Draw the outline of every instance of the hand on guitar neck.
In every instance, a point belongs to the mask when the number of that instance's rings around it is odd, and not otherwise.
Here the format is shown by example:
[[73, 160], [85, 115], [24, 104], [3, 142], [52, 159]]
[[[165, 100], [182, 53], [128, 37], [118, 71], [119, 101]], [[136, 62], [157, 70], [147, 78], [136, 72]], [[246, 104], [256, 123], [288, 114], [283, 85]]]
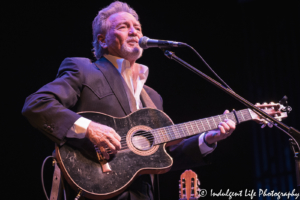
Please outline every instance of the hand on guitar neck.
[[[229, 119], [225, 119], [223, 122], [219, 123], [218, 127], [219, 128], [214, 130], [208, 131], [205, 135], [205, 140], [207, 144], [212, 144], [219, 141], [224, 139], [231, 135], [233, 131], [234, 131], [236, 126], [235, 122]], [[230, 112], [227, 110], [223, 113], [226, 114]]]
[[109, 159], [109, 155], [105, 149], [107, 146], [111, 151], [112, 153], [116, 154], [117, 150], [121, 150], [121, 145], [120, 140], [121, 142], [121, 137], [116, 133], [114, 129], [105, 125], [97, 123], [92, 121], [89, 125], [87, 129], [87, 132], [85, 137], [89, 139], [94, 145], [96, 145], [103, 155], [107, 160]]

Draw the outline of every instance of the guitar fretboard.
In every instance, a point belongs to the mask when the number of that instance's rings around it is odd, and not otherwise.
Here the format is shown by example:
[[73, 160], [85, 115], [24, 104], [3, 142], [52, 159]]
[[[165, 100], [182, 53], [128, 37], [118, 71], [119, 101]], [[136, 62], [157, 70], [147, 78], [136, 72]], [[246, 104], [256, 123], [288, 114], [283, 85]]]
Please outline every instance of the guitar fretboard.
[[[171, 141], [194, 135], [211, 130], [219, 128], [218, 127], [219, 123], [224, 121], [226, 119], [230, 119], [236, 123], [237, 123], [236, 117], [235, 116], [233, 112], [230, 113], [221, 115], [220, 115], [188, 122], [169, 126], [156, 129], [154, 129], [150, 131], [154, 137], [154, 145]], [[239, 123], [246, 121], [252, 120], [252, 117], [248, 109], [242, 109], [244, 110], [236, 111], [236, 113]]]

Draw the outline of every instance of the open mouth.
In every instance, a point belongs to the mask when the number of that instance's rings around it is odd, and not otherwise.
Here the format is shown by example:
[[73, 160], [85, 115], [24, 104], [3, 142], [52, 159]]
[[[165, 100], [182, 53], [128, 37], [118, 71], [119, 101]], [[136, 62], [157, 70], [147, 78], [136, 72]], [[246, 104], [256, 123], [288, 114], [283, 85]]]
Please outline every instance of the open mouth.
[[137, 44], [138, 44], [138, 39], [132, 38], [128, 39], [127, 42], [128, 44], [133, 46]]
[[134, 40], [127, 41], [127, 43], [131, 45], [136, 45], [138, 42]]

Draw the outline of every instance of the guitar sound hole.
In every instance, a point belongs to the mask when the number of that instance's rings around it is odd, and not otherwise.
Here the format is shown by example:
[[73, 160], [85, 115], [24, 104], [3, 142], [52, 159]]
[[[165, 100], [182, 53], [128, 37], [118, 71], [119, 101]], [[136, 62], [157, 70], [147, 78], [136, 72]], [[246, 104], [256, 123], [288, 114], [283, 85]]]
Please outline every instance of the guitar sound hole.
[[133, 144], [135, 148], [145, 151], [150, 149], [153, 145], [154, 139], [153, 135], [149, 132], [142, 131], [138, 131], [134, 133], [132, 137], [132, 144]]

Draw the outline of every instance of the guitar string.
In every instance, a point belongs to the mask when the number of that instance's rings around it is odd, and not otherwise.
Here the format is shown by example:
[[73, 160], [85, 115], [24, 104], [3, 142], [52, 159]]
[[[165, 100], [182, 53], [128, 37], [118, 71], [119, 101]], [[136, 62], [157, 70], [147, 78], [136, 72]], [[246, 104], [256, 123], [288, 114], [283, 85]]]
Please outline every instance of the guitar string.
[[[170, 137], [170, 133], [175, 135], [178, 134], [181, 136], [182, 133], [180, 133], [179, 128], [181, 128], [183, 133], [185, 132], [182, 126], [184, 125], [186, 130], [188, 130], [188, 135], [191, 129], [195, 134], [194, 128], [195, 129], [196, 126], [199, 131], [198, 125], [196, 124], [191, 124], [191, 123], [195, 122], [199, 122], [199, 120], [194, 120], [196, 121], [193, 121], [181, 124], [164, 127], [152, 130], [154, 134], [160, 129], [165, 129], [169, 130], [167, 134], [166, 132], [163, 136], [169, 135]], [[238, 116], [239, 120], [241, 119], [239, 118], [243, 118], [241, 121], [245, 121], [251, 119], [251, 116], [248, 116], [249, 114], [249, 112], [246, 108], [246, 110], [242, 110], [237, 112], [241, 113], [241, 117], [240, 116]], [[222, 116], [225, 120], [225, 116], [228, 117], [227, 115], [233, 113], [227, 113], [229, 114], [222, 115], [218, 115], [213, 117], [202, 119], [201, 120], [207, 121], [207, 124], [205, 125], [209, 125], [213, 121], [216, 126], [216, 122], [214, 118], [220, 117], [219, 118], [221, 119]], [[141, 135], [147, 138], [148, 139], [155, 140], [156, 137], [150, 132], [143, 132]], [[147, 141], [145, 142], [144, 139], [140, 138], [142, 139], [137, 138], [135, 142], [136, 145], [149, 145], [149, 141]], [[123, 142], [121, 139], [121, 143], [122, 147], [120, 150], [128, 149], [127, 142], [123, 140]], [[177, 131], [173, 131], [173, 128], [177, 128], [178, 129]], [[158, 138], [162, 139], [161, 138], [161, 136], [158, 132]], [[190, 123], [190, 127], [189, 129], [186, 124], [187, 124]], [[107, 147], [106, 149], [110, 152], [112, 151]], [[244, 114], [248, 114], [247, 116], [244, 116], [242, 115]], [[141, 140], [144, 141], [144, 142], [139, 141]], [[126, 136], [123, 137], [123, 138], [124, 139]], [[246, 117], [248, 118], [245, 119], [245, 117]], [[218, 120], [218, 121], [222, 122], [219, 120]], [[166, 141], [162, 142], [163, 143]]]
[[[136, 139], [135, 141], [135, 145], [147, 145], [147, 146], [149, 145], [149, 141], [144, 141], [144, 139]], [[122, 148], [119, 150], [127, 149], [128, 145], [127, 147], [127, 142], [125, 141], [121, 141]], [[194, 128], [196, 127], [192, 127], [190, 128], [189, 127], [189, 131], [191, 129], [194, 131]], [[150, 136], [152, 136], [151, 139], [152, 140], [154, 139], [152, 135]], [[141, 135], [143, 135], [142, 133]], [[176, 135], [176, 132], [175, 133]]]
[[[153, 129], [152, 132], [155, 131], [154, 133], [161, 130], [162, 129], [169, 129], [178, 128], [176, 129], [181, 128], [183, 130], [182, 126], [186, 126], [186, 124], [191, 123], [196, 123], [194, 122], [198, 123], [199, 121], [197, 120], [195, 121], [193, 121], [181, 124], [174, 125], [160, 128], [156, 129]], [[216, 115], [214, 119], [213, 117], [209, 118], [205, 118], [204, 121], [206, 124], [203, 126], [207, 127], [207, 124], [210, 128], [212, 126], [210, 125], [212, 122], [213, 121], [215, 125], [215, 118], [216, 118], [219, 117], [220, 119], [220, 115], [217, 116]], [[197, 128], [198, 124], [189, 124], [190, 128], [184, 128], [189, 131], [192, 130], [193, 130], [194, 133], [195, 125]], [[173, 132], [175, 134], [181, 131], [170, 131]], [[239, 119], [241, 119], [244, 117], [242, 116], [243, 117], [238, 116]], [[229, 117], [233, 119], [234, 119], [234, 116]], [[150, 132], [146, 132], [152, 135], [150, 130]], [[207, 130], [207, 128], [203, 130], [203, 131]], [[147, 136], [147, 134], [144, 134], [144, 136]], [[208, 120], [210, 122], [205, 122]], [[219, 119], [218, 122], [221, 122]], [[244, 120], [246, 119], [242, 120], [242, 121], [246, 121]], [[222, 118], [226, 119], [225, 117]], [[124, 137], [126, 137], [125, 135]]]
[[[152, 148], [150, 147], [152, 146], [149, 147], [148, 144], [149, 146], [149, 142], [140, 142], [136, 141], [135, 144], [138, 145], [147, 145], [147, 148]], [[126, 143], [124, 144], [123, 144], [121, 149], [119, 150], [123, 150], [128, 149], [127, 143]], [[106, 150], [109, 154], [113, 154], [109, 148], [106, 148]]]
[[[135, 145], [149, 145], [149, 141], [145, 141], [145, 139], [143, 138], [139, 138], [134, 141]], [[163, 127], [168, 130], [164, 135], [168, 134], [171, 138], [170, 133], [171, 131], [172, 133], [172, 134], [176, 135], [176, 133], [181, 135], [183, 133], [179, 133], [181, 132], [171, 130], [175, 126], [172, 126], [168, 127]], [[155, 140], [155, 138], [151, 132], [144, 132], [139, 135], [146, 137], [148, 139]], [[127, 141], [121, 140], [121, 142], [122, 148], [119, 150], [127, 149]], [[188, 129], [188, 133], [192, 129], [194, 133], [195, 125], [191, 125], [190, 124], [191, 128], [186, 128], [187, 131]], [[179, 131], [178, 127], [180, 128], [185, 132], [181, 126], [184, 126], [182, 125], [178, 125], [180, 126], [176, 127]], [[158, 136], [161, 140], [161, 135], [159, 135]], [[107, 150], [111, 150], [108, 148], [107, 148]], [[126, 136], [123, 137], [123, 138], [124, 139]], [[154, 134], [156, 133], [154, 132], [153, 132]], [[163, 144], [165, 142], [164, 140]], [[173, 137], [172, 139], [174, 139]], [[177, 139], [176, 137], [175, 139]], [[110, 152], [112, 151], [108, 151]], [[157, 131], [156, 132], [157, 134]]]
[[[187, 128], [188, 127], [183, 128], [182, 126], [186, 126], [186, 123], [182, 124], [180, 124], [172, 126], [165, 127], [156, 129], [153, 129], [152, 132], [155, 134], [162, 129], [170, 129], [177, 128], [178, 130], [176, 131], [171, 130], [170, 133], [168, 130], [168, 133], [162, 135], [170, 134], [182, 134], [179, 132], [185, 133], [183, 132], [187, 132], [183, 130], [186, 129], [189, 133], [192, 129], [193, 132], [195, 132], [194, 129], [199, 130], [201, 130], [197, 128], [198, 124], [190, 124], [189, 126], [191, 127]], [[215, 125], [215, 122], [216, 120], [212, 118], [208, 118], [209, 123], [204, 121], [206, 124], [205, 123], [204, 127], [208, 127], [206, 126], [212, 127], [208, 124], [213, 122], [211, 121], [213, 121]], [[149, 137], [153, 138], [151, 131], [150, 132], [145, 132], [140, 135], [142, 135], [149, 138], [148, 136], [151, 136]], [[206, 128], [205, 129], [201, 131], [197, 131], [197, 133], [203, 132], [208, 129]], [[197, 123], [197, 121], [190, 121], [192, 122], [191, 123], [196, 122]], [[159, 137], [161, 136], [161, 134], [156, 135]], [[179, 129], [180, 127], [182, 131], [179, 130]], [[123, 138], [126, 137], [128, 136], [123, 136]], [[218, 117], [220, 118], [220, 116], [215, 116]], [[221, 122], [219, 119], [218, 122]], [[245, 121], [245, 120], [246, 119], [242, 120]], [[188, 123], [190, 123], [191, 122], [187, 122]], [[147, 133], [149, 134], [144, 134]]]
[[[168, 135], [173, 134], [175, 135], [175, 138], [173, 136], [171, 140], [174, 139], [178, 139], [176, 136], [177, 135], [179, 134], [180, 137], [182, 137], [182, 132], [184, 136], [186, 136], [185, 132], [189, 132], [188, 133], [189, 136], [192, 129], [194, 135], [195, 133], [194, 129], [198, 130], [200, 131], [196, 131], [196, 134], [199, 133], [203, 132], [208, 129], [205, 129], [202, 131], [199, 129], [197, 124], [189, 124], [190, 128], [187, 127], [184, 129], [188, 130], [186, 131], [181, 127], [184, 125], [186, 126], [186, 122], [185, 124], [180, 124], [176, 126], [162, 127], [165, 129], [170, 129], [177, 128], [178, 130], [173, 131], [173, 130], [168, 131], [168, 133], [162, 135], [164, 136]], [[162, 140], [161, 134], [156, 134], [158, 130], [163, 128], [158, 128], [160, 129], [155, 129], [151, 131], [158, 136], [155, 137], [151, 132], [145, 132], [140, 134], [148, 139], [153, 140], [153, 139], [158, 138], [157, 140]], [[216, 126], [215, 121], [217, 121], [213, 118], [208, 118], [209, 123], [211, 123], [213, 121]], [[145, 140], [142, 138], [140, 139], [136, 139], [135, 142], [139, 142], [139, 140]], [[243, 115], [241, 115], [243, 119], [244, 122], [245, 120], [245, 119]], [[147, 144], [148, 142], [144, 143], [138, 143], [141, 144]], [[216, 116], [214, 117], [219, 117], [221, 120], [220, 116]], [[181, 128], [181, 132], [179, 129], [179, 128]], [[208, 121], [207, 123], [206, 125], [208, 125]], [[124, 139], [126, 136], [123, 137], [123, 138]], [[209, 126], [210, 128], [212, 127], [210, 126]], [[191, 121], [194, 122], [196, 121]], [[165, 142], [167, 141], [162, 141]], [[239, 116], [238, 118], [240, 118]], [[218, 121], [220, 121], [219, 119]], [[188, 121], [187, 123], [189, 123]], [[205, 125], [203, 126], [205, 127]], [[126, 142], [125, 140], [124, 142]]]
[[[138, 145], [149, 145], [149, 142], [148, 141], [144, 142], [144, 140], [145, 139], [136, 139], [135, 144]], [[121, 141], [122, 148], [119, 150], [123, 150], [128, 149], [127, 142], [123, 140], [124, 141]], [[147, 133], [148, 133], [149, 136], [150, 133], [152, 141], [154, 139], [156, 139], [152, 136], [151, 132], [149, 133], [150, 132], [145, 132], [142, 134], [140, 134], [144, 136], [148, 134], [144, 134]], [[193, 130], [194, 133], [194, 127], [195, 129], [194, 125], [190, 125], [191, 127], [192, 128], [187, 128], [187, 130]], [[109, 148], [107, 146], [106, 150], [109, 154], [113, 154]], [[174, 128], [172, 127], [165, 127], [168, 128]], [[173, 132], [173, 134], [176, 134], [176, 132]], [[210, 121], [213, 119], [209, 119]], [[142, 140], [143, 142], [139, 141]]]
[[[206, 128], [203, 130], [201, 132], [198, 126], [198, 124], [191, 124], [190, 122], [189, 126], [191, 127], [187, 127], [185, 128], [187, 131], [184, 130], [182, 126], [185, 125], [186, 127], [186, 124], [177, 125], [173, 126], [165, 127], [164, 128], [168, 130], [169, 128], [168, 135], [172, 134], [176, 135], [175, 136], [179, 134], [181, 137], [183, 132], [184, 136], [185, 136], [185, 132], [188, 132], [188, 136], [191, 131], [192, 130], [195, 134], [195, 128], [196, 130], [198, 129], [200, 131], [196, 131], [196, 133], [200, 133], [203, 132], [209, 128]], [[209, 118], [208, 120], [210, 124], [211, 123], [214, 122], [216, 128], [215, 120], [216, 121], [214, 118]], [[150, 134], [151, 139], [153, 138], [152, 133], [147, 132], [148, 134], [143, 133], [143, 136], [147, 137]], [[158, 131], [160, 130], [155, 129], [152, 131], [155, 135]], [[207, 121], [207, 123], [203, 126], [205, 127], [209, 126]], [[173, 131], [173, 130], [170, 130], [171, 129], [174, 129], [172, 128], [177, 128], [178, 130]], [[243, 119], [243, 121], [245, 121], [244, 117], [245, 116], [241, 115]], [[156, 135], [159, 137], [161, 137], [161, 134]], [[218, 117], [221, 119], [220, 116], [215, 116]], [[218, 124], [220, 122], [222, 122], [218, 120]], [[166, 134], [162, 134], [165, 136]], [[181, 130], [180, 132], [179, 127]], [[196, 121], [191, 121], [194, 122]], [[239, 116], [238, 118], [240, 118]], [[155, 136], [154, 138], [156, 138]], [[175, 139], [177, 139], [176, 137]], [[211, 126], [210, 127], [211, 129]]]

